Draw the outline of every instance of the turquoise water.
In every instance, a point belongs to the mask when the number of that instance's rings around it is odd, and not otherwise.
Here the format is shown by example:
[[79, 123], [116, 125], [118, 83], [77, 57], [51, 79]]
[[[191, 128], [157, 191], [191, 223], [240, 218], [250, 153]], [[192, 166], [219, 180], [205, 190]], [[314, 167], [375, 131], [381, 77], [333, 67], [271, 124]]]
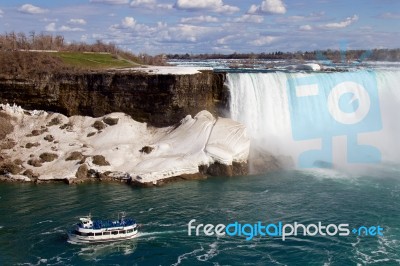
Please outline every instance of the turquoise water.
[[[351, 265], [359, 264], [382, 265], [400, 265], [400, 172], [381, 170], [368, 176], [354, 177], [330, 171], [316, 171], [312, 172], [286, 171], [261, 176], [229, 178], [219, 177], [206, 180], [181, 182], [158, 188], [140, 189], [121, 184], [101, 183], [68, 186], [63, 184], [0, 184], [0, 265], [174, 265]], [[248, 242], [243, 237], [187, 236], [187, 223], [192, 219], [196, 219], [198, 223], [226, 224], [237, 221], [245, 223], [282, 221], [286, 223], [300, 222], [305, 224], [321, 222], [325, 224], [334, 223], [348, 223], [352, 226], [379, 225], [384, 228], [384, 237], [360, 236], [306, 236], [290, 237], [284, 242], [280, 238], [256, 237]], [[79, 216], [90, 213], [97, 218], [114, 218], [118, 211], [126, 211], [142, 225], [139, 238], [121, 243], [93, 245], [76, 245], [67, 243], [66, 232]]]

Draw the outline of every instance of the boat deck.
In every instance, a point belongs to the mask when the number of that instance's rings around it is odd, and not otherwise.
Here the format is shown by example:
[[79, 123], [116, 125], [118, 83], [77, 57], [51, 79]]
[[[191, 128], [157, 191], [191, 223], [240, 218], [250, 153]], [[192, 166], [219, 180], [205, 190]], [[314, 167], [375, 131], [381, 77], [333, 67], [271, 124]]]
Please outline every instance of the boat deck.
[[[137, 223], [132, 219], [125, 219], [123, 220], [114, 221], [108, 220], [94, 220], [93, 222], [93, 226], [89, 228], [85, 228], [86, 229], [102, 229], [107, 228], [124, 227], [131, 226]], [[84, 228], [83, 224], [82, 223], [78, 223], [78, 225], [80, 228]]]

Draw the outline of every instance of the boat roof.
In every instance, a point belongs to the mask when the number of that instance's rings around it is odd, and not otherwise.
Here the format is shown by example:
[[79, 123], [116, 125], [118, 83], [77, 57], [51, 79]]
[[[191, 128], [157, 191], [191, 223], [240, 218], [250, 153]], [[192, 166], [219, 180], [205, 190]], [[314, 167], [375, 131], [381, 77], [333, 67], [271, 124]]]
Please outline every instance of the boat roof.
[[125, 227], [132, 226], [136, 224], [136, 223], [133, 219], [129, 219], [109, 220], [88, 220], [85, 218], [80, 218], [82, 222], [77, 225], [81, 228], [84, 228], [82, 224], [86, 221], [91, 221], [93, 222], [91, 226], [88, 228], [86, 229], [101, 229], [108, 228]]
[[87, 217], [82, 217], [78, 219], [82, 222], [91, 221], [91, 217], [89, 216]]

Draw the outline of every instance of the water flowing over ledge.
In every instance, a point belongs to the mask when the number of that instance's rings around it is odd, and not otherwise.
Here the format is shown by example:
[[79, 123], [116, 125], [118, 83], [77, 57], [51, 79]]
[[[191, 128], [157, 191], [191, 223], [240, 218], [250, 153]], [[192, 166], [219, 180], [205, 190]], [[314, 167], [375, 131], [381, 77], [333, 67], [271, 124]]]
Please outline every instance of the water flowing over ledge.
[[[230, 97], [230, 114], [232, 119], [246, 125], [252, 142], [252, 147], [266, 150], [276, 156], [290, 156], [298, 167], [312, 156], [305, 157], [301, 155], [310, 150], [317, 151], [323, 151], [324, 138], [331, 142], [333, 152], [320, 152], [320, 160], [330, 162], [337, 166], [348, 166], [351, 156], [366, 157], [371, 149], [357, 149], [363, 145], [370, 145], [376, 148], [380, 153], [382, 162], [399, 163], [400, 153], [400, 145], [398, 141], [400, 130], [397, 113], [400, 105], [400, 70], [365, 70], [340, 73], [286, 73], [282, 72], [266, 73], [228, 73], [225, 85], [229, 87]], [[349, 92], [359, 96], [356, 100], [348, 98], [339, 87], [332, 92], [334, 87], [343, 83]], [[360, 105], [365, 102], [369, 103], [367, 111], [363, 113]], [[330, 97], [338, 104], [338, 108], [329, 101]], [[354, 142], [348, 141], [351, 136], [355, 138]], [[366, 95], [364, 88], [370, 90]], [[306, 87], [309, 83], [315, 86]], [[349, 154], [355, 150], [355, 155]]]

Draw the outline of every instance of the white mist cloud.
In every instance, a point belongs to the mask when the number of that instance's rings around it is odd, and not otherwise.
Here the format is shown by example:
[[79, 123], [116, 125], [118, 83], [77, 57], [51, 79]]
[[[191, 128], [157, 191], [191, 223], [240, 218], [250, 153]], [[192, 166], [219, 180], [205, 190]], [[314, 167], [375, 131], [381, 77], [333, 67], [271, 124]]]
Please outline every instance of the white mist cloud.
[[304, 31], [310, 31], [314, 28], [310, 25], [303, 25], [299, 27], [299, 30]]
[[61, 27], [57, 28], [55, 22], [51, 22], [53, 23], [49, 23], [45, 28], [45, 31], [52, 32], [57, 32], [55, 31], [62, 32], [73, 32], [84, 31], [84, 29], [76, 27], [71, 27], [63, 25]]
[[23, 13], [30, 14], [40, 14], [48, 12], [48, 10], [46, 9], [41, 8], [37, 6], [35, 6], [31, 4], [25, 4], [18, 8], [18, 11]]
[[85, 25], [87, 22], [83, 19], [70, 19], [68, 22], [68, 24], [77, 25]]
[[181, 19], [181, 23], [193, 23], [212, 22], [217, 22], [219, 21], [218, 18], [211, 16], [205, 16], [201, 15], [203, 16], [191, 17], [186, 17]]
[[71, 27], [63, 25], [58, 29], [58, 31], [63, 32], [71, 32], [84, 31], [84, 29], [76, 27]]
[[154, 0], [133, 0], [130, 4], [131, 7], [136, 8], [144, 8], [153, 10], [158, 9], [166, 9], [168, 10], [173, 8], [173, 5], [171, 4], [161, 4], [156, 2], [158, 1]]
[[387, 19], [400, 19], [400, 13], [397, 13], [388, 12], [384, 13], [378, 16], [378, 18]]
[[90, 0], [91, 3], [100, 3], [104, 4], [117, 5], [128, 4], [129, 2], [129, 0]]
[[263, 36], [249, 42], [249, 44], [256, 46], [260, 46], [267, 45], [272, 43], [278, 39], [278, 37], [272, 36]]
[[121, 24], [123, 27], [128, 28], [134, 28], [136, 25], [136, 20], [132, 17], [126, 17], [122, 20]]
[[240, 17], [235, 19], [234, 22], [251, 23], [261, 23], [265, 20], [264, 19], [262, 16], [250, 14], [245, 14]]
[[195, 43], [204, 40], [208, 40], [214, 38], [211, 36], [217, 32], [221, 31], [221, 28], [209, 27], [193, 25], [182, 24], [178, 24], [178, 25], [171, 27], [165, 31], [162, 36], [162, 40], [166, 41], [179, 42], [190, 42]]
[[234, 13], [239, 11], [240, 10], [238, 7], [224, 4], [222, 0], [177, 0], [176, 4], [175, 2], [175, 6], [177, 9], [188, 10], [208, 10], [213, 12], [224, 13]]
[[251, 5], [248, 12], [250, 14], [262, 13], [269, 14], [285, 14], [287, 10], [285, 5], [282, 0], [266, 0], [262, 1], [261, 5]]
[[56, 23], [52, 22], [53, 23], [49, 23], [45, 28], [46, 31], [52, 32], [56, 31]]
[[345, 28], [351, 25], [359, 19], [358, 15], [354, 15], [351, 17], [349, 17], [344, 20], [340, 22], [330, 23], [323, 25], [322, 28], [329, 29], [338, 29]]

